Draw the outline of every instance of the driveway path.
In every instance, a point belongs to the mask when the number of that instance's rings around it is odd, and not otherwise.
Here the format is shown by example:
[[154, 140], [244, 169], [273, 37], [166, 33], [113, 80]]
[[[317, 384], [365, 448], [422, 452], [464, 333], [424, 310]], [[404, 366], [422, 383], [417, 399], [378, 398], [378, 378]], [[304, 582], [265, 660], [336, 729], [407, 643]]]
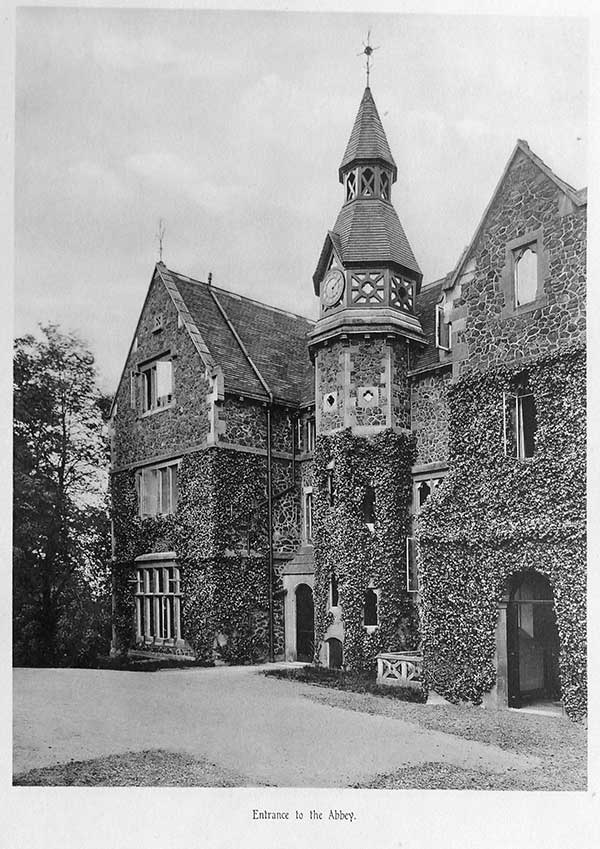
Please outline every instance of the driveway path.
[[14, 671], [14, 773], [58, 763], [127, 752], [159, 748], [205, 758], [254, 780], [280, 786], [340, 787], [422, 762], [433, 761], [492, 771], [535, 768], [540, 761], [488, 745], [429, 730], [389, 717], [373, 715], [322, 705], [303, 697], [309, 685], [264, 677], [252, 666], [163, 670], [152, 673], [93, 670], [19, 669]]

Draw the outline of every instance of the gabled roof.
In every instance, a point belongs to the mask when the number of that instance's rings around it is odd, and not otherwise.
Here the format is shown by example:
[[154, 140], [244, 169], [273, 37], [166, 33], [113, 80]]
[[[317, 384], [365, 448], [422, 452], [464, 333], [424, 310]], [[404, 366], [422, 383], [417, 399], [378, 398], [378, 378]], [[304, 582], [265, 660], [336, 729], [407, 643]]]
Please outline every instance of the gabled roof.
[[489, 212], [492, 207], [516, 156], [520, 153], [524, 154], [578, 207], [587, 205], [587, 189], [577, 190], [557, 176], [531, 149], [526, 140], [518, 139], [493, 193], [491, 198], [486, 207], [469, 245], [464, 250], [453, 273], [446, 278], [443, 284], [445, 290], [453, 288], [462, 271], [465, 263], [481, 233]]
[[343, 179], [342, 170], [357, 160], [382, 160], [390, 164], [393, 169], [393, 177], [395, 181], [397, 170], [370, 88], [367, 86], [364, 92], [350, 137], [339, 170], [340, 183]]
[[394, 262], [420, 275], [421, 272], [394, 207], [389, 203], [371, 199], [357, 199], [343, 205], [341, 209], [333, 229], [340, 237], [342, 263], [371, 262]]
[[318, 296], [319, 292], [319, 284], [328, 266], [330, 256], [332, 251], [336, 257], [337, 261], [343, 265], [342, 252], [342, 247], [340, 235], [330, 230], [326, 235], [316, 269], [313, 275], [313, 281], [315, 292]]
[[314, 372], [308, 355], [307, 334], [315, 324], [311, 320], [258, 302], [172, 271], [168, 271], [190, 315], [203, 337], [215, 363], [222, 368], [226, 391], [268, 399], [268, 389], [277, 401], [297, 405], [308, 387], [314, 392]]

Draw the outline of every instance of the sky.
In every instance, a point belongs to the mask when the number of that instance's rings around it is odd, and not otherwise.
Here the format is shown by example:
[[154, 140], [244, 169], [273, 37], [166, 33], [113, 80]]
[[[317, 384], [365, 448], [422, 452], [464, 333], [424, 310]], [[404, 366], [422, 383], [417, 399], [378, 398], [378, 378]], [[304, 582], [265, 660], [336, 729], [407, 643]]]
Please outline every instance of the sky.
[[332, 227], [344, 197], [337, 173], [365, 85], [364, 58], [359, 55], [369, 27], [376, 47], [370, 84], [399, 171], [392, 198], [427, 283], [451, 270], [470, 239], [518, 138], [522, 138], [561, 177], [579, 189], [587, 184], [587, 23], [579, 18], [348, 14], [181, 10], [22, 8], [17, 10], [15, 104], [15, 334], [35, 331], [38, 322], [57, 322], [66, 330], [79, 332], [96, 356], [102, 389], [114, 393], [158, 254], [158, 221], [165, 220], [163, 259], [171, 269], [205, 281], [210, 270], [216, 285], [316, 319], [317, 313], [311, 278], [327, 231]]

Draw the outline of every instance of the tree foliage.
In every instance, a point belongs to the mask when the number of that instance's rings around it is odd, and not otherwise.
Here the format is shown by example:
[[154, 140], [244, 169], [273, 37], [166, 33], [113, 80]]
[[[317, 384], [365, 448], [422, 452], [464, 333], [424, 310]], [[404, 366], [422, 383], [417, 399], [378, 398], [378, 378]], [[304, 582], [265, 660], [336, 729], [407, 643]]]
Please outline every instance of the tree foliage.
[[76, 335], [64, 333], [55, 325], [42, 326], [40, 339], [28, 334], [14, 341], [14, 486], [13, 523], [13, 658], [16, 665], [91, 665], [99, 651], [107, 651], [110, 625], [109, 540], [106, 501], [107, 452], [105, 419], [109, 400], [97, 388], [93, 356]]

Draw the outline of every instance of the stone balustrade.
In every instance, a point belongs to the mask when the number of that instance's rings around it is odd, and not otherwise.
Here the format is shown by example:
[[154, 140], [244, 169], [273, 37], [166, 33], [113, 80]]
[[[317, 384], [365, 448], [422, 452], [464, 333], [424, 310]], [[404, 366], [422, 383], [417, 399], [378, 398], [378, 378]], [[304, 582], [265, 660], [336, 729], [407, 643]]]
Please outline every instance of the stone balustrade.
[[411, 652], [383, 652], [377, 655], [377, 683], [383, 685], [417, 688], [421, 687], [423, 657], [421, 651]]

